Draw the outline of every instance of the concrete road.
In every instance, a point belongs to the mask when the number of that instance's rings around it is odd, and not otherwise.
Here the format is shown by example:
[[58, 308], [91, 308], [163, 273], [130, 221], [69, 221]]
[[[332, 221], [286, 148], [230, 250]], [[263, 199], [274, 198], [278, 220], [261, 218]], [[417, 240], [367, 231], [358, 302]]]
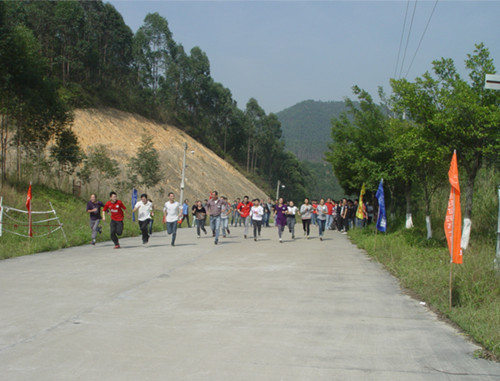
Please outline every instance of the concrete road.
[[403, 293], [395, 279], [337, 232], [327, 232], [323, 243], [316, 238], [307, 240], [300, 234], [293, 242], [285, 232], [285, 243], [279, 244], [275, 227], [264, 229], [261, 240], [243, 239], [243, 228], [233, 228], [231, 236], [214, 245], [212, 237], [196, 238], [194, 229], [185, 228], [178, 231], [177, 246], [171, 247], [165, 233], [155, 233], [148, 247], [143, 247], [140, 237], [121, 240], [122, 248], [115, 251], [110, 242], [0, 261], [0, 380], [120, 380], [426, 380], [500, 380], [500, 364], [473, 358], [473, 352], [478, 348], [420, 304]]

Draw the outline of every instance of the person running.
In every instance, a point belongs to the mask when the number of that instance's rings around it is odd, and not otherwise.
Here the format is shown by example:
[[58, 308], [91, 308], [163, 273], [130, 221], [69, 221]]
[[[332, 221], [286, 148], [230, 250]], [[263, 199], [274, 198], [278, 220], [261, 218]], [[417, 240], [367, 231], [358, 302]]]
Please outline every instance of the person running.
[[220, 197], [226, 202], [222, 205], [221, 212], [221, 224], [222, 232], [224, 239], [226, 236], [226, 231], [228, 236], [230, 234], [229, 225], [229, 215], [230, 217], [232, 211], [232, 207], [230, 203], [228, 203], [228, 201], [227, 197], [223, 196]]
[[[240, 217], [244, 222], [244, 237], [246, 240], [248, 233], [248, 232], [251, 216], [250, 211], [252, 206], [253, 206], [252, 202], [249, 201], [249, 197], [248, 196], [244, 196], [244, 198], [242, 202], [240, 202], [237, 208], [240, 215]], [[240, 227], [241, 225], [241, 219], [240, 221]]]
[[313, 199], [311, 203], [312, 207], [311, 222], [312, 225], [317, 225], [317, 213], [316, 209], [318, 204], [316, 200]]
[[139, 225], [142, 235], [142, 241], [145, 246], [149, 240], [149, 226], [151, 218], [154, 215], [152, 202], [148, 200], [147, 194], [142, 194], [140, 198], [142, 199], [136, 203], [132, 212], [138, 211], [138, 221]]
[[102, 218], [101, 215], [101, 208], [105, 205], [101, 201], [97, 201], [95, 194], [91, 194], [90, 199], [87, 204], [86, 210], [90, 217], [91, 239], [91, 244], [95, 246], [97, 234], [102, 232], [102, 227], [99, 225]]
[[259, 236], [260, 238], [261, 232], [262, 222], [264, 214], [264, 208], [260, 205], [260, 201], [259, 199], [255, 199], [254, 201], [253, 199], [253, 205], [251, 208], [251, 217], [253, 221], [253, 231], [254, 241], [257, 241], [257, 236]]
[[288, 208], [286, 215], [287, 215], [286, 222], [293, 239], [295, 238], [295, 232], [296, 216], [299, 212], [298, 213], [298, 208], [295, 206], [293, 201], [289, 201]]
[[286, 214], [288, 210], [288, 208], [284, 201], [282, 197], [280, 197], [277, 204], [275, 205], [274, 210], [275, 210], [274, 215], [276, 223], [276, 225], [278, 228], [279, 241], [282, 243], [282, 234], [286, 225]]
[[334, 205], [331, 198], [328, 198], [325, 204], [328, 210], [328, 212], [326, 216], [326, 221], [325, 230], [330, 230], [332, 225], [333, 219], [333, 209]]
[[180, 224], [180, 226], [185, 219], [187, 222], [187, 227], [190, 228], [189, 215], [189, 200], [187, 199], [185, 199], [183, 204], [182, 206], [182, 210], [183, 216]]
[[200, 230], [203, 230], [204, 233], [207, 234], [207, 232], [205, 228], [206, 210], [203, 205], [201, 201], [197, 201], [195, 206], [193, 206], [192, 210], [194, 217], [195, 222], [196, 220], [197, 234], [197, 238], [201, 237], [200, 232], [201, 234]]
[[237, 207], [239, 203], [239, 200], [234, 200], [232, 204], [231, 205], [232, 210], [231, 217], [231, 227], [236, 226], [237, 226], [237, 218], [239, 217], [239, 213], [237, 211]]
[[304, 234], [309, 240], [310, 231], [310, 227], [313, 209], [312, 205], [309, 204], [309, 198], [305, 198], [304, 203], [301, 207], [300, 210], [300, 214], [302, 218], [303, 230], [304, 230]]
[[321, 241], [323, 240], [323, 236], [325, 229], [328, 212], [328, 208], [325, 204], [325, 201], [322, 197], [319, 204], [316, 209], [317, 213], [317, 219], [318, 225], [320, 242]]
[[210, 227], [212, 231], [215, 238], [214, 244], [217, 245], [219, 240], [220, 229], [221, 221], [221, 215], [223, 208], [227, 204], [224, 200], [219, 198], [217, 190], [211, 193], [211, 199], [207, 203], [206, 209], [210, 216]]
[[[149, 229], [148, 227], [149, 236], [151, 236], [153, 232], [154, 216], [154, 214], [153, 213], [149, 214], [151, 215], [149, 223]], [[151, 209], [153, 212], [154, 208], [154, 207], [152, 199], [148, 198], [148, 200], [151, 204]]]
[[120, 248], [118, 236], [122, 235], [123, 229], [123, 223], [125, 206], [121, 201], [117, 199], [117, 195], [113, 190], [110, 194], [110, 199], [104, 206], [102, 212], [102, 219], [104, 223], [106, 219], [104, 214], [109, 211], [111, 215], [110, 228], [110, 237], [114, 244], [115, 250]]
[[169, 192], [168, 196], [169, 200], [165, 202], [163, 210], [164, 214], [164, 220], [166, 224], [167, 230], [167, 234], [172, 236], [171, 246], [175, 246], [176, 234], [178, 222], [182, 217], [182, 210], [179, 202], [175, 201], [175, 197], [173, 192]]

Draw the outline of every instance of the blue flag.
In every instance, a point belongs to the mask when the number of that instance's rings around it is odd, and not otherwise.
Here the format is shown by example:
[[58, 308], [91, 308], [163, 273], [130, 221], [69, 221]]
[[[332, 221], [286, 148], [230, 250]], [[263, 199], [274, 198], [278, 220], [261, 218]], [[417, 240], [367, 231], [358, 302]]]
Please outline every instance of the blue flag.
[[385, 205], [384, 194], [383, 183], [383, 179], [381, 179], [376, 195], [375, 195], [378, 201], [379, 207], [377, 222], [376, 226], [378, 230], [382, 232], [386, 232], [387, 223]]
[[[132, 209], [134, 208], [136, 203], [137, 203], [138, 197], [138, 191], [135, 189], [133, 189], [132, 194]], [[132, 213], [132, 219], [134, 223], [135, 221], [135, 213]]]

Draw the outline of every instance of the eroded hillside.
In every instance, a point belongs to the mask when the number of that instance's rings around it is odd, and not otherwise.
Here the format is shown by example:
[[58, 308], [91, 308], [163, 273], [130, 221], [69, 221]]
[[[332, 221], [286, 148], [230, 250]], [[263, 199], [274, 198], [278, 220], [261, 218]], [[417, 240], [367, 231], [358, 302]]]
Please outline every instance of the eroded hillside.
[[[83, 149], [87, 152], [89, 147], [101, 144], [106, 145], [113, 157], [121, 164], [122, 170], [126, 172], [126, 164], [129, 158], [136, 155], [142, 136], [148, 134], [154, 137], [155, 147], [160, 155], [164, 179], [154, 191], [149, 191], [154, 200], [165, 201], [167, 192], [173, 191], [179, 199], [184, 143], [188, 144], [187, 154], [184, 197], [191, 201], [207, 198], [210, 190], [218, 190], [220, 195], [225, 195], [231, 200], [245, 195], [262, 198], [266, 197], [265, 193], [248, 180], [234, 168], [208, 149], [176, 127], [158, 124], [140, 116], [112, 109], [86, 109], [76, 110], [73, 128]], [[107, 193], [106, 187], [112, 187], [112, 182], [98, 185], [102, 192]], [[85, 191], [91, 191], [92, 183]], [[103, 193], [100, 198], [106, 198]], [[125, 172], [122, 177], [126, 177]], [[122, 195], [123, 199], [127, 197]]]

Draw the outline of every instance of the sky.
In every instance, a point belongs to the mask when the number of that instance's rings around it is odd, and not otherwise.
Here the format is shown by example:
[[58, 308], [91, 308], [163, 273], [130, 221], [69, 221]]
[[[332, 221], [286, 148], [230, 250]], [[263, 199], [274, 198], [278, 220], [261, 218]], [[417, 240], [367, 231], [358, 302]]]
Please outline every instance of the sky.
[[211, 1], [182, 1], [160, 0], [155, 1], [115, 0], [109, 2], [114, 6], [134, 33], [141, 27], [147, 14], [157, 12], [167, 20], [175, 41], [183, 46], [188, 53], [196, 45], [208, 55], [212, 78], [230, 90], [240, 109], [244, 109], [249, 98], [255, 98], [266, 113], [278, 112], [304, 100], [341, 101], [346, 97], [353, 98], [352, 87], [356, 85], [366, 90], [377, 100], [378, 87], [382, 86], [386, 93], [390, 93], [390, 78], [406, 78], [411, 81], [432, 69], [432, 61], [442, 58], [452, 58], [461, 75], [468, 76], [463, 64], [468, 54], [472, 54], [477, 43], [485, 43], [496, 66], [500, 71], [500, 1], [455, 1], [447, 0], [355, 1]]

